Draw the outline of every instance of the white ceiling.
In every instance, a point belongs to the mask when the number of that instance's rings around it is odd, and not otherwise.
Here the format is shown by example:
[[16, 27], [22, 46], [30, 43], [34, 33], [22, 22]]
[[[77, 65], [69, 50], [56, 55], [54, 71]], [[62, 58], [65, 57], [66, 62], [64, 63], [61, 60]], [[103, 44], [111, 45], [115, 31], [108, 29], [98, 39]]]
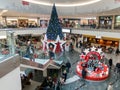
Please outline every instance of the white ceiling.
[[49, 3], [54, 3], [54, 2], [58, 4], [58, 3], [63, 4], [67, 4], [76, 3], [80, 2], [78, 3], [82, 3], [90, 1], [95, 1], [93, 0], [35, 0], [37, 1]]
[[71, 7], [76, 6], [74, 7], [79, 6], [87, 5], [92, 4], [100, 1], [102, 0], [49, 0], [51, 1], [47, 0], [23, 0], [31, 3], [43, 5], [52, 6], [54, 2], [56, 5], [56, 6], [61, 7]]
[[[80, 3], [84, 3], [93, 1], [95, 0], [34, 0], [36, 1], [44, 3], [48, 3], [51, 4], [55, 3], [59, 17], [84, 17], [93, 16], [110, 15], [120, 15], [120, 2], [115, 2], [115, 0], [102, 0], [98, 2], [92, 4], [81, 6], [67, 7], [63, 7], [65, 6], [61, 7], [57, 6], [58, 4], [65, 5], [76, 4]], [[43, 17], [47, 16], [49, 17], [51, 13], [52, 6], [46, 5], [41, 4], [29, 3], [29, 5], [25, 5], [25, 6], [21, 4], [21, 0], [5, 0], [3, 1], [5, 5], [4, 4], [4, 9], [8, 9], [9, 10], [1, 15], [4, 16], [17, 16], [34, 17], [38, 17], [45, 16]], [[1, 9], [0, 11], [1, 13]]]

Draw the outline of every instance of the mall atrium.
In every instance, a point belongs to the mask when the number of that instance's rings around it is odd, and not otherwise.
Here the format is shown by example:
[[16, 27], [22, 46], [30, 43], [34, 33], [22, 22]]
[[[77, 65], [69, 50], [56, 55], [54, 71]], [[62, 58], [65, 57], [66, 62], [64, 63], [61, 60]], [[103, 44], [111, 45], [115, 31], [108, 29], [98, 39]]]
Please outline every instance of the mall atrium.
[[1, 0], [0, 7], [0, 90], [120, 90], [120, 0]]

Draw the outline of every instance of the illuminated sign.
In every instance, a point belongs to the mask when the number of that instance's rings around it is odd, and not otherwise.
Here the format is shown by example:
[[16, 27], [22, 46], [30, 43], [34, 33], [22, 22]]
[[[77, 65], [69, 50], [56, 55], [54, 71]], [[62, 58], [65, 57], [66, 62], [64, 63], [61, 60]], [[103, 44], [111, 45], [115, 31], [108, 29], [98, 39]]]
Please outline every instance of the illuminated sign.
[[70, 33], [72, 31], [69, 29], [62, 29], [62, 32], [65, 32]]

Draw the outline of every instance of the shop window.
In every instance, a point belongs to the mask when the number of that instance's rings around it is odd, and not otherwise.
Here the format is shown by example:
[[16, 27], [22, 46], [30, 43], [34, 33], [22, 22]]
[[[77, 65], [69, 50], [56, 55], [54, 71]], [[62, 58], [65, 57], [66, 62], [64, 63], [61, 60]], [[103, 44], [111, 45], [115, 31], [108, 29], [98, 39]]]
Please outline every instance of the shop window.
[[111, 29], [112, 25], [112, 16], [100, 16], [99, 19], [99, 26], [100, 28]]
[[29, 20], [28, 25], [28, 27], [33, 28], [38, 26], [36, 21], [32, 20], [34, 21]]
[[8, 20], [7, 23], [7, 27], [10, 28], [17, 28], [17, 20]]
[[116, 29], [120, 29], [120, 16], [116, 16], [115, 19], [115, 24], [114, 28]]
[[28, 19], [18, 19], [18, 23], [19, 27], [28, 27]]

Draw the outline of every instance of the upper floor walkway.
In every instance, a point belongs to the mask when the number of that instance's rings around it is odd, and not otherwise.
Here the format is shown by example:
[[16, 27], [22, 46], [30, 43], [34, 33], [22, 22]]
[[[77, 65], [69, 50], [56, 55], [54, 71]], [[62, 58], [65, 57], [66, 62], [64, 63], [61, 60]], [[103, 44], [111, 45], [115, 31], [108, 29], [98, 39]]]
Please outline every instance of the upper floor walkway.
[[[105, 38], [103, 37], [110, 38], [114, 38], [118, 40], [120, 39], [120, 30], [116, 29], [118, 30], [114, 29], [101, 29], [103, 28], [98, 29], [94, 28], [96, 29], [85, 27], [83, 28], [63, 28], [63, 32], [75, 34], [80, 34], [93, 36], [97, 38]], [[47, 29], [48, 28], [7, 28], [5, 29], [0, 29], [0, 38], [6, 38], [7, 36], [7, 31], [11, 31], [14, 32], [14, 36], [19, 35], [23, 35], [27, 34], [38, 35], [45, 33], [46, 33]]]

